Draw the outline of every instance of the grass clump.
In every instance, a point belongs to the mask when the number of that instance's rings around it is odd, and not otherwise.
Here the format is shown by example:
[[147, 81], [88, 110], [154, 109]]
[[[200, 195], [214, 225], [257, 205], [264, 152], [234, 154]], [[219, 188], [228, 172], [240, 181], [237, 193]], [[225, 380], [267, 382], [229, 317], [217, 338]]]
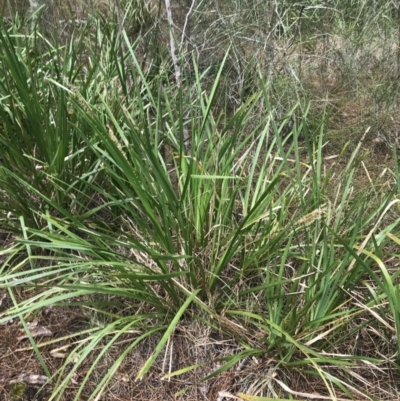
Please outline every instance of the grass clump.
[[[118, 21], [94, 20], [61, 45], [46, 39], [35, 29], [28, 34], [3, 26], [0, 33], [0, 117], [0, 215], [2, 231], [11, 233], [1, 249], [0, 287], [6, 307], [0, 312], [0, 323], [20, 321], [31, 347], [19, 347], [20, 352], [34, 351], [40, 373], [46, 375], [52, 387], [48, 400], [75, 399], [97, 399], [114, 396], [116, 385], [141, 380], [149, 391], [141, 398], [148, 399], [155, 386], [145, 379], [154, 375], [167, 381], [182, 377], [187, 387], [175, 387], [175, 396], [196, 397], [198, 391], [214, 396], [207, 384], [219, 381], [230, 391], [245, 400], [255, 396], [273, 398], [320, 396], [329, 399], [377, 399], [395, 394], [388, 376], [396, 372], [400, 325], [397, 263], [399, 238], [397, 164], [372, 180], [364, 141], [331, 151], [325, 144], [334, 111], [322, 106], [304, 89], [313, 79], [303, 63], [290, 66], [293, 74], [271, 74], [271, 67], [253, 57], [243, 71], [242, 89], [235, 93], [235, 105], [227, 94], [227, 71], [240, 51], [233, 39], [211, 74], [192, 57], [180, 83], [173, 80], [174, 60], [166, 57], [158, 64], [142, 53], [141, 39], [132, 42]], [[269, 21], [278, 30], [274, 45], [287, 41], [292, 22], [296, 29], [291, 41], [295, 44], [302, 34], [299, 18], [323, 18], [306, 10], [306, 14], [288, 13], [284, 19]], [[67, 330], [46, 341], [29, 328], [34, 320], [51, 324], [73, 314]], [[368, 382], [375, 371], [385, 376], [388, 386], [375, 387]], [[305, 76], [303, 89], [291, 78]], [[304, 377], [311, 390], [297, 380]], [[133, 358], [139, 362], [133, 368], [128, 361]]]

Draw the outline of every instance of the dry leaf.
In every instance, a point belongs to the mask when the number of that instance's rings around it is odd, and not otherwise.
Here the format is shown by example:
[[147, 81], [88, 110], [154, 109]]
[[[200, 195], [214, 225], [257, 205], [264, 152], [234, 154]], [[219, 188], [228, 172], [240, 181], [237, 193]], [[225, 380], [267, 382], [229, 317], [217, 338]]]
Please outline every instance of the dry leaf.
[[2, 304], [4, 299], [5, 300], [7, 297], [7, 293], [5, 293], [1, 296], [0, 301], [0, 307]]
[[[36, 324], [33, 329], [29, 328], [30, 329], [30, 333], [32, 337], [45, 336], [52, 336], [53, 334], [49, 329], [43, 326], [40, 326], [36, 327]], [[16, 338], [18, 342], [24, 339], [29, 338], [27, 334], [25, 334]]]
[[52, 350], [50, 353], [53, 358], [61, 358], [61, 359], [66, 357], [68, 355], [65, 353], [57, 352], [57, 350]]
[[[36, 319], [31, 322], [28, 322], [27, 325], [28, 329], [31, 330], [35, 329], [36, 328], [38, 324], [38, 320]], [[24, 331], [24, 329], [20, 329], [20, 331]]]
[[121, 381], [126, 383], [130, 381], [129, 376], [126, 374], [116, 374], [115, 377], [116, 380], [121, 380]]
[[241, 401], [241, 399], [234, 395], [228, 392], [224, 391], [219, 391], [217, 401], [222, 401], [224, 398], [237, 400]]
[[10, 380], [10, 384], [20, 382], [18, 383], [23, 383], [29, 385], [43, 385], [47, 383], [48, 379], [48, 377], [43, 375], [31, 374], [22, 374], [17, 377], [17, 379]]
[[76, 372], [74, 372], [71, 378], [71, 383], [75, 385], [79, 384], [78, 383], [78, 376]]

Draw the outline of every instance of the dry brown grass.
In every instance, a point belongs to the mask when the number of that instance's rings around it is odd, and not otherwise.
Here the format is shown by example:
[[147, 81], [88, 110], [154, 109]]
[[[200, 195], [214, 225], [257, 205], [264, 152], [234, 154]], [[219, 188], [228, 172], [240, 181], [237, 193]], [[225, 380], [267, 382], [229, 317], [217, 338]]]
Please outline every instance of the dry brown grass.
[[[203, 383], [202, 379], [217, 369], [221, 365], [214, 359], [238, 353], [241, 348], [234, 340], [212, 332], [204, 325], [190, 321], [181, 321], [164, 352], [158, 359], [155, 365], [142, 381], [135, 381], [135, 377], [156, 345], [158, 337], [154, 336], [144, 341], [128, 354], [108, 385], [101, 399], [110, 401], [149, 400], [155, 401], [172, 400], [192, 401], [197, 400], [228, 400], [237, 394], [267, 395], [273, 398], [287, 397], [290, 392], [295, 398], [320, 400], [329, 399], [329, 395], [318, 377], [313, 380], [302, 372], [302, 368], [287, 370], [280, 367], [277, 359], [261, 358], [246, 359], [217, 377]], [[21, 334], [18, 320], [0, 327], [0, 347], [2, 355], [0, 361], [0, 400], [11, 401], [12, 381], [23, 375], [44, 373], [27, 340], [16, 341], [16, 337]], [[353, 381], [380, 400], [394, 400], [394, 390], [400, 383], [389, 364], [383, 363], [378, 367], [361, 361], [349, 371]], [[53, 338], [60, 338], [80, 331], [89, 324], [83, 309], [62, 307], [64, 308], [53, 308], [37, 317], [40, 323], [53, 331]], [[391, 347], [389, 338], [387, 346], [382, 341], [382, 334], [367, 326], [360, 337], [347, 339], [345, 343], [338, 345], [338, 353], [343, 354], [348, 353], [372, 356], [388, 355], [387, 347]], [[89, 400], [91, 393], [100, 380], [125, 347], [132, 339], [125, 335], [110, 350], [91, 376], [79, 400]], [[62, 398], [63, 401], [72, 400], [96, 356], [101, 349], [101, 344], [78, 369]], [[53, 356], [52, 350], [77, 339], [73, 337], [41, 348], [42, 355], [52, 374], [62, 367], [64, 360]], [[32, 396], [41, 386], [26, 385], [24, 400], [48, 399], [54, 379], [41, 390], [39, 399]], [[182, 375], [163, 380], [163, 376], [173, 371], [202, 362], [205, 365]], [[353, 396], [358, 400], [369, 399], [356, 390]], [[349, 399], [345, 395], [337, 392], [338, 399]], [[368, 313], [358, 319], [368, 321]], [[37, 339], [38, 346], [46, 339]], [[337, 374], [334, 368], [326, 368], [333, 369], [331, 373]]]

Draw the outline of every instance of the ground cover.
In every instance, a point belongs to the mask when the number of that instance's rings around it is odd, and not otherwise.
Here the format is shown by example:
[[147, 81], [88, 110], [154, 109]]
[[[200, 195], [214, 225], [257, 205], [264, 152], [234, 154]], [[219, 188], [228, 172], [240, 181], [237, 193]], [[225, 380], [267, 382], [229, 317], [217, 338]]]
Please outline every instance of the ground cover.
[[[71, 26], [57, 39], [39, 23], [40, 10], [30, 16], [7, 15], [0, 30], [0, 203], [1, 237], [0, 297], [1, 397], [6, 400], [88, 400], [229, 399], [260, 400], [277, 399], [392, 400], [398, 398], [399, 300], [399, 203], [397, 143], [397, 30], [395, 9], [381, 2], [372, 18], [361, 1], [352, 9], [338, 1], [331, 7], [308, 7], [270, 1], [263, 6], [232, 9], [225, 3], [208, 9], [194, 2], [184, 7], [173, 6], [174, 26], [164, 7], [142, 10], [124, 5]], [[130, 18], [137, 22], [133, 31], [125, 30]], [[199, 42], [205, 32], [212, 33], [200, 48]], [[169, 32], [176, 46], [176, 55], [169, 45]], [[263, 9], [272, 13], [268, 20], [261, 19]], [[391, 16], [391, 26], [381, 25]], [[365, 27], [376, 27], [373, 36]], [[259, 32], [267, 22], [268, 32]]]

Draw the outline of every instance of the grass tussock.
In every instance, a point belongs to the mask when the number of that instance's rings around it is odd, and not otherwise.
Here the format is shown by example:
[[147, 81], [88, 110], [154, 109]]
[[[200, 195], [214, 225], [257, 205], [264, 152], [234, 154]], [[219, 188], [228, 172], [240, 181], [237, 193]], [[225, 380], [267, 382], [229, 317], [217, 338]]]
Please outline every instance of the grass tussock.
[[[389, 4], [376, 5], [375, 15], [366, 12], [367, 2], [335, 3], [332, 8], [296, 6], [270, 1], [252, 8], [245, 2], [235, 10], [223, 2], [212, 10], [201, 4], [172, 9], [176, 24], [172, 30], [177, 59], [169, 53], [169, 30], [164, 7], [115, 4], [110, 10], [91, 14], [84, 22], [70, 25], [57, 39], [43, 20], [53, 9], [4, 18], [0, 31], [0, 235], [0, 327], [3, 356], [0, 380], [6, 399], [86, 400], [113, 399], [219, 399], [234, 397], [244, 400], [293, 399], [396, 399], [400, 328], [398, 270], [400, 235], [397, 138], [397, 15]], [[376, 28], [373, 42], [367, 26]], [[71, 19], [59, 7], [58, 15]], [[176, 78], [178, 61], [182, 77]]]

